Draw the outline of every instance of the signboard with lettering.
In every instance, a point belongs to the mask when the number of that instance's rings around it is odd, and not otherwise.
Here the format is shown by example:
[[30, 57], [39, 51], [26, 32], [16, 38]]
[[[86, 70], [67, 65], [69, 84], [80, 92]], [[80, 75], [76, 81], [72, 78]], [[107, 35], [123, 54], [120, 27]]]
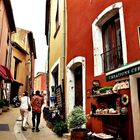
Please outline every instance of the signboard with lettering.
[[55, 89], [56, 101], [59, 108], [62, 108], [62, 94], [61, 85], [57, 86]]
[[135, 66], [134, 66], [121, 71], [111, 74], [106, 76], [106, 80], [109, 81], [119, 78], [123, 77], [134, 74], [140, 72], [140, 64]]

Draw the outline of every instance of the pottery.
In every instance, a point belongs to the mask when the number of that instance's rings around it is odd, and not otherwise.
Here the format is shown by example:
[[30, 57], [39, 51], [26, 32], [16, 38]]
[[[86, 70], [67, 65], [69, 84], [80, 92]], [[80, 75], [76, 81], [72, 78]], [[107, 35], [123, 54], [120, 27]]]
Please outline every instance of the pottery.
[[127, 107], [123, 107], [122, 109], [121, 107], [121, 113], [123, 114], [127, 114], [128, 110]]

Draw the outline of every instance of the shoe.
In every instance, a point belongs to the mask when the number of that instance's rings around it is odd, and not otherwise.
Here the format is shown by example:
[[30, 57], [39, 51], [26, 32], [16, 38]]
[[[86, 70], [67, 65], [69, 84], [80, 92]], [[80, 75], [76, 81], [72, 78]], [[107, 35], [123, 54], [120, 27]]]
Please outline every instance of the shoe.
[[34, 126], [32, 129], [32, 132], [36, 131], [35, 130]]
[[40, 130], [41, 129], [36, 129], [36, 132], [39, 132]]
[[28, 130], [24, 127], [22, 127], [22, 131], [26, 131]]

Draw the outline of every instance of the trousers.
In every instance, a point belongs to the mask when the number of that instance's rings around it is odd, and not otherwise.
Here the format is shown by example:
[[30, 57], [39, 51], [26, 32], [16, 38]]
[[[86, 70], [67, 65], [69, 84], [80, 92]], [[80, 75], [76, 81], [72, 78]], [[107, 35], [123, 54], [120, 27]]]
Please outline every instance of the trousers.
[[40, 122], [41, 113], [33, 112], [32, 110], [32, 124], [34, 128], [38, 129]]
[[20, 109], [20, 113], [22, 117], [22, 127], [26, 127], [25, 126], [27, 122], [28, 114], [28, 110], [24, 109], [26, 110], [22, 109]]

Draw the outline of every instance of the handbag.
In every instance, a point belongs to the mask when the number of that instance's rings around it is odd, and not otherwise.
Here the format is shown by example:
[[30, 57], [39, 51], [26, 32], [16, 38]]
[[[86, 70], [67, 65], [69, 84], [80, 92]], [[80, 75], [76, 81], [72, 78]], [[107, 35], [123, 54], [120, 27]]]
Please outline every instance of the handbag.
[[31, 107], [28, 102], [28, 98], [27, 96], [27, 101], [28, 107], [28, 111], [31, 111]]
[[28, 111], [31, 111], [31, 108], [28, 104]]

